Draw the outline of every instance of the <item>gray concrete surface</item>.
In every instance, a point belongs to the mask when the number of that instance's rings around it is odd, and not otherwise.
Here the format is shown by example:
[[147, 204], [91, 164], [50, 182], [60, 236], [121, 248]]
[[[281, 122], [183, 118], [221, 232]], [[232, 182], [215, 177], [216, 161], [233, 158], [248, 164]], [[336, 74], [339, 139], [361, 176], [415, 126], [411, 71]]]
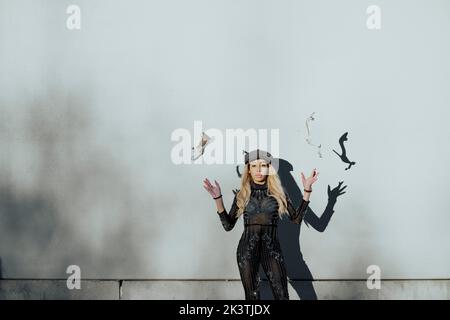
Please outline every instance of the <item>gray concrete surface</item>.
[[21, 299], [32, 300], [39, 300], [46, 299], [50, 300], [61, 299], [81, 299], [85, 300], [102, 299], [109, 299], [107, 300], [119, 299], [119, 281], [91, 280], [82, 280], [81, 285], [79, 290], [75, 289], [69, 290], [66, 284], [66, 280], [36, 280], [0, 280], [0, 299], [5, 300]]
[[[128, 280], [123, 281], [115, 280], [88, 280], [82, 281], [81, 290], [71, 290], [67, 289], [65, 280], [0, 280], [0, 299], [130, 299], [134, 300], [145, 299], [168, 299], [209, 300], [216, 299], [220, 300], [243, 299], [243, 290], [239, 280]], [[313, 281], [313, 286], [319, 300], [342, 299], [360, 300], [373, 299], [433, 299], [446, 300], [450, 299], [450, 279], [440, 280], [383, 280], [380, 289], [369, 290], [366, 285], [366, 281], [360, 280], [331, 280]], [[298, 285], [303, 285], [298, 281], [293, 281], [289, 288], [291, 300], [300, 300], [299, 296], [294, 288]], [[264, 280], [261, 285], [264, 291], [268, 289], [268, 283]]]

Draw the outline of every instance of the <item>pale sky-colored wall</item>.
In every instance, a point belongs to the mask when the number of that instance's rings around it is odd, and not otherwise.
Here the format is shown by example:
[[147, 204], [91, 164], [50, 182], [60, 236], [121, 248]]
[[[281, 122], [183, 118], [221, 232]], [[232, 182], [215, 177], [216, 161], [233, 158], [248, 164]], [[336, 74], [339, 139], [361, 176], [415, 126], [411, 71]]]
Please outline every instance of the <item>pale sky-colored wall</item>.
[[[300, 184], [299, 173], [318, 168], [320, 175], [311, 198], [311, 208], [319, 217], [327, 203], [327, 185], [335, 186], [343, 179], [347, 192], [338, 199], [333, 216], [324, 233], [302, 225], [300, 241], [304, 258], [314, 278], [365, 278], [367, 265], [380, 265], [383, 278], [448, 278], [450, 274], [450, 202], [447, 196], [450, 154], [448, 145], [450, 106], [450, 3], [446, 1], [266, 1], [181, 1], [14, 1], [0, 0], [0, 252], [3, 277], [66, 277], [65, 268], [71, 264], [79, 265], [85, 278], [238, 278], [235, 251], [242, 229], [242, 220], [230, 234], [223, 230], [209, 195], [202, 188], [203, 177], [220, 180], [228, 209], [239, 182], [233, 165], [173, 165], [169, 154], [176, 143], [170, 140], [172, 131], [183, 127], [193, 132], [194, 120], [201, 120], [205, 129], [280, 129], [280, 156], [293, 164], [293, 178]], [[331, 150], [339, 151], [338, 138], [348, 130], [347, 152], [356, 163], [349, 171]], [[314, 111], [313, 138], [323, 145], [323, 159], [305, 141], [305, 119]], [[66, 27], [66, 7], [77, 3], [81, 9], [81, 30], [69, 31]], [[379, 4], [382, 14], [382, 30], [366, 29], [366, 7]]]

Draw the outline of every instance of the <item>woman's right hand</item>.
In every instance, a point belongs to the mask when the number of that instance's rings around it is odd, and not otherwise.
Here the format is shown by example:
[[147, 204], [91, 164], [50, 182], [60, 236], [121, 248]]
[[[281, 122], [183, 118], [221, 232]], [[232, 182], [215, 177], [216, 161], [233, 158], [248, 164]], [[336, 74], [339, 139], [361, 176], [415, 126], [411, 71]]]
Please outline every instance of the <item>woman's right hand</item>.
[[213, 198], [217, 198], [217, 197], [221, 196], [221, 189], [219, 183], [215, 180], [214, 179], [215, 185], [212, 185], [210, 181], [206, 178], [205, 178], [203, 187], [206, 189]]

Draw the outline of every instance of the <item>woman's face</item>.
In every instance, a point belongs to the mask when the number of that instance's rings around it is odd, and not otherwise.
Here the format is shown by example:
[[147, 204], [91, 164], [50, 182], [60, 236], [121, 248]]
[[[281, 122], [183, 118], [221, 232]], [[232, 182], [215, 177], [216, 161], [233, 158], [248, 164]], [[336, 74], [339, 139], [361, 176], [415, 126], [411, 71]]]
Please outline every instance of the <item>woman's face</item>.
[[249, 171], [252, 178], [255, 183], [260, 183], [260, 184], [264, 183], [268, 175], [269, 171], [269, 165], [265, 160], [261, 159], [257, 159], [249, 163]]

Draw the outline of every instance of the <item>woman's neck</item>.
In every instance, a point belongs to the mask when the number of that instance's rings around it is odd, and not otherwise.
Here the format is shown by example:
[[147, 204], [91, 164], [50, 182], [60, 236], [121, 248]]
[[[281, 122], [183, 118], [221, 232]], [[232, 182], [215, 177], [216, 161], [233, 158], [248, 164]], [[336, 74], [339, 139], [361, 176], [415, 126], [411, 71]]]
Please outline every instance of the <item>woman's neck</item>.
[[265, 180], [261, 182], [255, 181], [253, 180], [254, 183], [259, 185], [263, 185], [266, 184], [266, 180]]
[[257, 182], [253, 180], [251, 180], [251, 185], [252, 189], [267, 189], [267, 180], [266, 180], [262, 182]]

